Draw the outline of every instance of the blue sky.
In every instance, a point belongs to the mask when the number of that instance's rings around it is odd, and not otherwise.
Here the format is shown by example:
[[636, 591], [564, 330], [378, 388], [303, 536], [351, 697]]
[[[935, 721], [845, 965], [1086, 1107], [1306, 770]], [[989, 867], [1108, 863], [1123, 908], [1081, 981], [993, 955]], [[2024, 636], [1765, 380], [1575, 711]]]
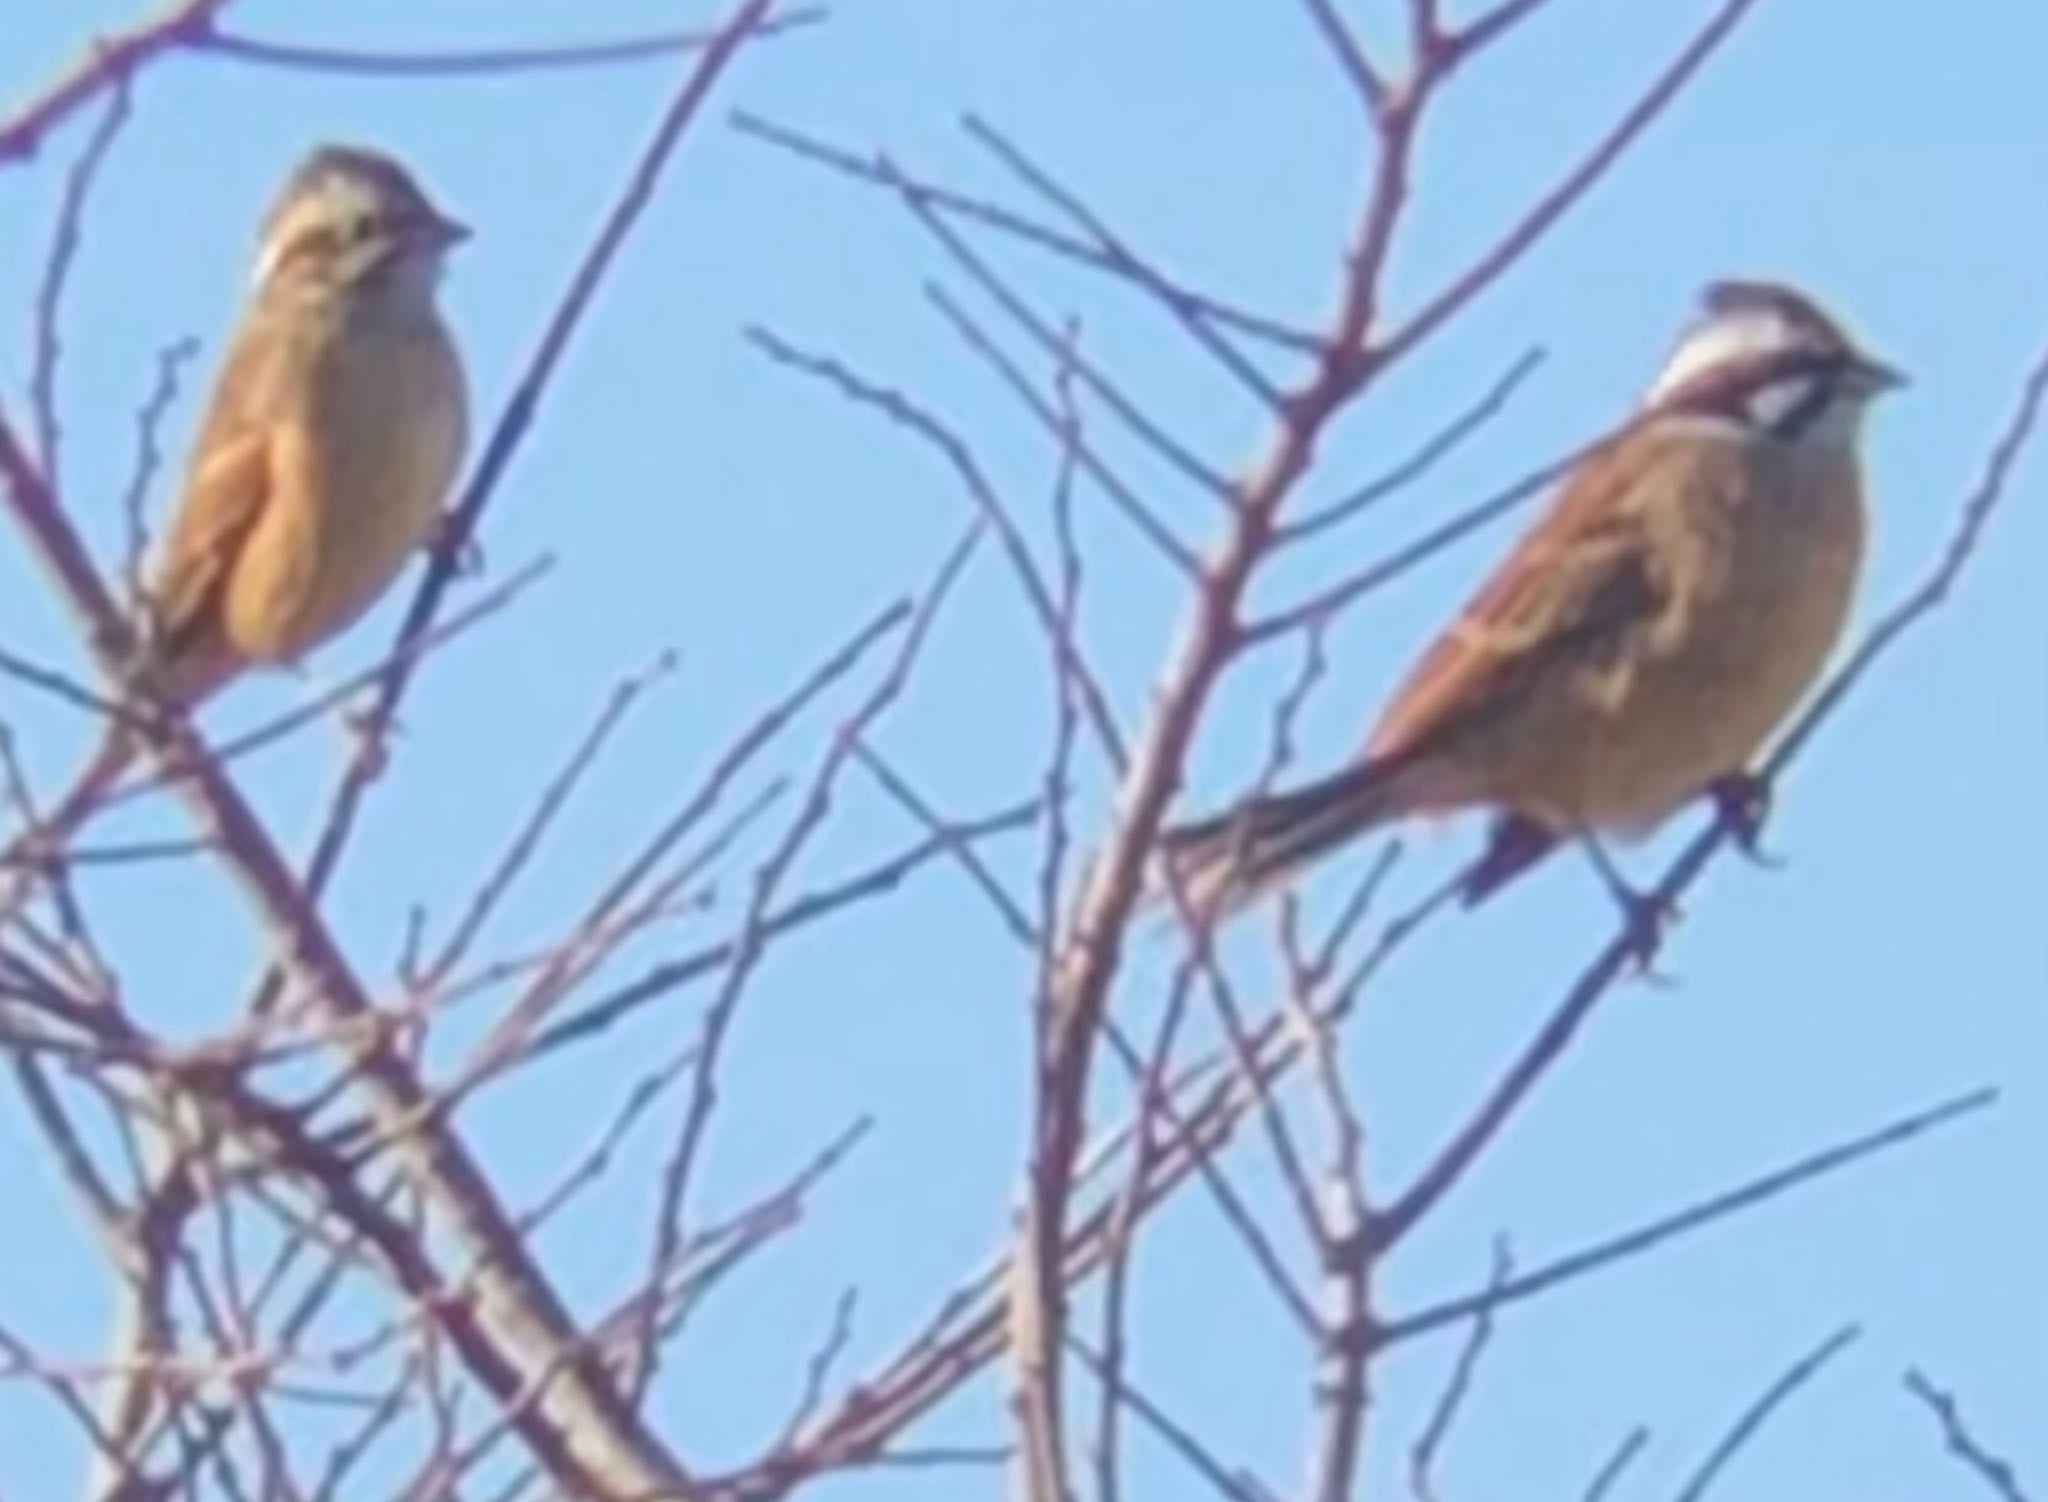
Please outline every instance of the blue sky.
[[[1996, 1084], [2001, 1104], [1924, 1143], [1505, 1318], [1446, 1468], [1455, 1496], [1573, 1495], [1630, 1425], [1654, 1431], [1626, 1497], [1667, 1495], [1745, 1403], [1802, 1350], [1851, 1319], [1866, 1333], [1744, 1456], [1723, 1497], [1968, 1495], [1899, 1373], [1923, 1365], [2035, 1487], [2048, 1486], [2048, 1174], [2048, 690], [2042, 608], [2048, 461], [2033, 453], [1959, 593], [1895, 654], [1797, 764], [1769, 834], [1785, 871], [1721, 863], [1695, 892], [1664, 959], [1678, 984], [1618, 994], [1491, 1158], [1385, 1274], [1393, 1310], [1482, 1283], [1496, 1231], [1532, 1263], [1966, 1088]], [[540, 943], [757, 710], [884, 601], [926, 578], [968, 515], [951, 476], [907, 436], [764, 361], [741, 336], [755, 322], [835, 353], [943, 411], [1042, 540], [1053, 457], [1040, 433], [927, 306], [933, 277], [1003, 327], [899, 208], [733, 133], [718, 109], [692, 137], [578, 338], [486, 525], [487, 582], [546, 552], [557, 567], [520, 605], [436, 660], [412, 701], [334, 909], [366, 972], [387, 975], [415, 902], [444, 924], [618, 678], [673, 647], [681, 666], [630, 726], [491, 937], [505, 951]], [[1355, 568], [1608, 424], [1634, 399], [1702, 282], [1725, 273], [1778, 275], [1810, 287], [1914, 383], [1876, 414], [1867, 451], [1878, 528], [1858, 615], [1865, 624], [1926, 571], [2048, 325], [2048, 199], [2040, 195], [2048, 10], [1972, 0], [1941, 12], [1847, 0], [1767, 1], [1607, 183], [1514, 273], [1335, 432], [1307, 492], [1325, 499], [1404, 452], [1533, 344], [1548, 357], [1505, 415], [1431, 478], [1260, 583], [1271, 603]], [[938, 868], [894, 899], [777, 950], [738, 1022], [705, 1196], [730, 1210], [863, 1111], [877, 1129], [790, 1238], [698, 1317], [656, 1396], [665, 1423], [710, 1465], [740, 1461], [775, 1431], [843, 1285], [861, 1288], [851, 1370], [882, 1354], [1005, 1234], [1027, 1118], [1027, 965], [969, 885]], [[1354, 102], [1291, 0], [847, 0], [830, 24], [745, 57], [721, 98], [985, 193], [1012, 188], [958, 127], [967, 110], [998, 124], [1175, 273], [1307, 327], [1324, 317], [1368, 158]], [[157, 349], [194, 334], [209, 374], [271, 186], [313, 140], [355, 137], [397, 149], [476, 234], [447, 289], [483, 419], [492, 417], [673, 81], [673, 65], [476, 81], [351, 80], [179, 57], [146, 76], [95, 202], [65, 325], [65, 481], [72, 512], [108, 548]], [[1419, 944], [1388, 972], [1348, 1047], [1380, 1186], [1405, 1182], [1606, 936], [1612, 916], [1580, 862], [1562, 861], [1492, 908]], [[1564, 0], [1460, 79], [1421, 151], [1415, 215], [1392, 272], [1409, 306], [1493, 237], [1625, 104], [1707, 7]], [[1194, 1199], [1168, 1213], [1139, 1269], [1138, 1378], [1228, 1455], [1290, 1483], [1305, 1445], [1309, 1366], [1244, 1258]], [[881, 747], [944, 810], [988, 812], [1032, 788], [1051, 729], [1043, 647], [992, 552], [971, 570]], [[198, 868], [146, 868], [101, 876], [87, 891], [138, 1014], [173, 1037], [224, 1025], [259, 954], [233, 894]], [[1259, 418], [1136, 294], [1003, 246], [999, 261], [1186, 441], [1226, 470], [1256, 452]], [[582, 1151], [634, 1075], [687, 1039], [705, 996], [687, 992], [613, 1038], [480, 1102], [463, 1124], [518, 1198], [534, 1195]], [[0, 1101], [12, 1333], [87, 1361], [100, 1350], [107, 1305], [83, 1230], [12, 1096]], [[230, 14], [258, 35], [355, 45], [479, 45], [673, 27], [703, 14], [650, 0], [561, 8], [516, 0], [359, 0], [345, 15], [253, 0]], [[1306, 762], [1344, 756], [1409, 656], [1507, 540], [1497, 527], [1370, 598], [1331, 638], [1332, 668], [1303, 725]], [[1087, 644], [1127, 724], [1141, 717], [1184, 597], [1094, 492], [1083, 494]], [[634, 1269], [671, 1106], [543, 1249], [586, 1309]], [[31, 294], [76, 120], [41, 162], [0, 174], [0, 398], [23, 413]], [[1278, 649], [1233, 673], [1199, 744], [1190, 801], [1206, 806], [1253, 774], [1294, 656]], [[126, 5], [0, 9], [0, 99], [22, 98]], [[1371, 1495], [1389, 1495], [1455, 1342], [1439, 1338], [1392, 1359], [1379, 1381]], [[304, 841], [343, 745], [318, 727], [246, 774], [281, 839]], [[83, 1462], [40, 1399], [0, 1391], [0, 1495], [22, 1495]], [[857, 775], [797, 875], [809, 887], [917, 832]], [[0, 549], [0, 643], [50, 661], [79, 660], [18, 548]], [[5, 713], [39, 782], [54, 785], [90, 727], [9, 690]], [[1214, 512], [1090, 413], [1091, 425], [1185, 535], [1202, 537]], [[833, 1486], [845, 1497], [952, 1497], [1005, 1480], [914, 1472]], [[281, 674], [237, 688], [208, 724], [250, 725], [309, 690]], [[1476, 836], [1461, 823], [1419, 841], [1396, 883], [1411, 898]], [[742, 863], [714, 911], [637, 953], [648, 959], [723, 933], [745, 888]], [[1003, 1415], [986, 1385], [931, 1432], [956, 1441], [997, 1438]], [[373, 659], [395, 620], [388, 609], [315, 662], [326, 678]], [[780, 745], [774, 766], [803, 776], [852, 693]], [[1121, 1006], [1142, 1017], [1165, 957], [1141, 944]], [[1134, 1491], [1189, 1484], [1141, 1443]], [[1025, 894], [1036, 857], [1019, 841], [998, 863]], [[1238, 1176], [1270, 1189], [1270, 1161], [1243, 1146]], [[1099, 767], [1075, 817], [1100, 828]], [[121, 827], [175, 829], [174, 808]]]

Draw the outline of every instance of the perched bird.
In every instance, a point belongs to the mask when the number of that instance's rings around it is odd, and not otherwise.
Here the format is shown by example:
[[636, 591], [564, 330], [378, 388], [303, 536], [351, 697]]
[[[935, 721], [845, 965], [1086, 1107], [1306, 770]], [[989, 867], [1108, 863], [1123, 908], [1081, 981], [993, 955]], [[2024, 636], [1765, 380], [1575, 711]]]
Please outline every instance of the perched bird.
[[1713, 284], [1629, 427], [1576, 468], [1539, 519], [1409, 673], [1357, 763], [1298, 789], [1254, 798], [1224, 813], [1167, 830], [1162, 859], [1190, 898], [1228, 911], [1284, 884], [1311, 862], [1371, 829], [1405, 817], [1488, 807], [1500, 815], [1492, 851], [1468, 877], [1465, 896], [1474, 902], [1565, 838], [1641, 834], [1701, 793], [1754, 797], [1746, 767], [1817, 676], [1841, 633], [1859, 570], [1866, 528], [1858, 445], [1865, 408], [1904, 377], [1861, 351], [1811, 299], [1782, 284], [1729, 280]]
[[[445, 256], [469, 231], [436, 207], [397, 160], [357, 146], [319, 147], [293, 172], [263, 222], [249, 297], [194, 443], [181, 496], [149, 574], [133, 678], [159, 703], [189, 710], [254, 664], [293, 663], [360, 618], [434, 532], [465, 448], [467, 419], [463, 368], [435, 300]], [[116, 725], [82, 774], [31, 838], [46, 852], [72, 833], [141, 749], [132, 728]]]

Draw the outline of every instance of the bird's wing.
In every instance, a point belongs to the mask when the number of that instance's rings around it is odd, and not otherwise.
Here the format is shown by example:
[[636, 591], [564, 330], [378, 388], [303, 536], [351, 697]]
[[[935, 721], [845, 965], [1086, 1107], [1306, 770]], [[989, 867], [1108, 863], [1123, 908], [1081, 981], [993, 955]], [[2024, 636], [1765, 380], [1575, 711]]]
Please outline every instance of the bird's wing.
[[219, 637], [222, 595], [242, 549], [273, 493], [275, 424], [265, 420], [261, 393], [271, 383], [267, 361], [276, 354], [263, 340], [243, 340], [231, 350], [195, 443], [187, 482], [151, 574], [152, 647], [168, 693], [200, 690], [198, 681], [211, 676], [210, 659], [224, 649]]
[[[1540, 521], [1524, 535], [1450, 626], [1431, 644], [1385, 710], [1369, 746], [1371, 756], [1423, 756], [1468, 725], [1510, 705], [1521, 691], [1554, 667], [1594, 668], [1624, 656], [1642, 628], [1669, 624], [1718, 566], [1716, 499], [1730, 493], [1740, 457], [1733, 444], [1701, 441], [1696, 435], [1645, 428], [1579, 468]], [[1674, 535], [1687, 529], [1699, 534], [1697, 547]]]

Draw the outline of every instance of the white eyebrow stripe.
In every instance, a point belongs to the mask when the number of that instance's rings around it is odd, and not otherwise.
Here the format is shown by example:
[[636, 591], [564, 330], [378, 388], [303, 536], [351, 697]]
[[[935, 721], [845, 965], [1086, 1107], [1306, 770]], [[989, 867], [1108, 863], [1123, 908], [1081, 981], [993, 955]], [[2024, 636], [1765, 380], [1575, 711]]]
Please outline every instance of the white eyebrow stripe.
[[1708, 370], [1752, 361], [1762, 356], [1803, 347], [1809, 342], [1779, 313], [1763, 310], [1746, 310], [1739, 313], [1719, 315], [1699, 325], [1683, 337], [1644, 397], [1645, 405], [1653, 405]]

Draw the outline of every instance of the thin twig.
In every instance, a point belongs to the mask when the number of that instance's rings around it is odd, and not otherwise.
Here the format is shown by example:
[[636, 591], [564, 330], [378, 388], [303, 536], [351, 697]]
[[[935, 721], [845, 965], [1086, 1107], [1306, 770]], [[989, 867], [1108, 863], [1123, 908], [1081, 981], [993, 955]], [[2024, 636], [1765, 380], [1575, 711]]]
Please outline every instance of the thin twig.
[[[766, 329], [749, 330], [749, 336], [771, 360], [827, 383], [852, 401], [876, 410], [908, 429], [937, 450], [962, 483], [975, 510], [993, 526], [1035, 620], [1056, 638], [1059, 615], [1049, 585], [1012, 513], [963, 439], [947, 424], [902, 393], [874, 383], [834, 358], [801, 349]], [[1105, 745], [1121, 751], [1121, 740], [1105, 697], [1091, 677], [1080, 679], [1091, 724]], [[1165, 543], [1185, 557], [1185, 547], [1168, 535]]]
[[[686, 1238], [685, 1214], [718, 1096], [718, 1073], [724, 1047], [750, 981], [765, 950], [763, 936], [778, 890], [828, 811], [837, 777], [861, 737], [901, 698], [943, 606], [987, 532], [978, 518], [948, 551], [920, 601], [888, 670], [834, 737], [813, 776], [809, 791], [783, 838], [756, 873], [721, 986], [706, 1011], [685, 1112], [660, 1181], [651, 1267], [656, 1275]], [[650, 1321], [641, 1329], [634, 1391], [643, 1393], [656, 1365], [656, 1329]]]
[[1965, 1468], [1983, 1481], [1989, 1493], [2001, 1502], [2030, 1502], [2012, 1464], [1986, 1450], [1966, 1425], [1954, 1394], [1939, 1388], [1916, 1368], [1908, 1371], [1902, 1380], [1906, 1390], [1927, 1406], [1939, 1424], [1946, 1448]]
[[[197, 40], [194, 50], [245, 62], [308, 71], [389, 77], [501, 76], [515, 73], [606, 66], [705, 51], [728, 36], [724, 26], [579, 44], [419, 52], [358, 50], [274, 42], [216, 29]], [[823, 6], [812, 6], [765, 18], [745, 31], [746, 39], [757, 40], [815, 25], [829, 15]]]
[[1494, 9], [1477, 16], [1454, 34], [1454, 43], [1463, 54], [1469, 56], [1496, 42], [1552, 0], [1502, 0]]
[[[893, 892], [914, 872], [951, 853], [954, 840], [978, 840], [1026, 828], [1036, 819], [1039, 805], [1033, 800], [980, 819], [960, 823], [944, 837], [928, 837], [841, 880], [799, 897], [762, 920], [762, 938], [775, 938], [858, 904]], [[722, 971], [733, 959], [736, 940], [726, 940], [679, 958], [659, 963], [634, 980], [558, 1022], [536, 1031], [522, 1055], [531, 1060], [604, 1032], [634, 1012], [694, 980]]]
[[1111, 1389], [1113, 1403], [1134, 1413], [1161, 1441], [1229, 1502], [1270, 1502], [1272, 1494], [1241, 1468], [1224, 1463], [1195, 1431], [1176, 1420], [1121, 1373], [1111, 1373], [1102, 1356], [1077, 1338], [1069, 1337], [1069, 1346], [1089, 1369]]
[[[1235, 488], [1230, 478], [1216, 469], [1154, 417], [1121, 384], [1065, 340], [1057, 324], [1032, 308], [1030, 302], [936, 210], [909, 192], [902, 193], [905, 205], [961, 269], [1048, 357], [1065, 362], [1072, 377], [1171, 470], [1223, 506], [1235, 504]], [[1158, 526], [1149, 519], [1139, 524], [1148, 539], [1158, 543]], [[886, 170], [894, 171], [884, 158]]]
[[59, 445], [61, 435], [56, 388], [61, 357], [61, 314], [68, 278], [82, 243], [85, 204], [99, 172], [130, 113], [130, 92], [126, 76], [119, 76], [109, 89], [107, 107], [66, 176], [42, 278], [34, 302], [34, 356], [29, 385], [29, 398], [35, 425], [39, 462], [52, 489], [63, 490]]
[[964, 129], [1025, 184], [1057, 207], [1089, 234], [1098, 248], [1126, 271], [1133, 281], [1159, 301], [1196, 342], [1270, 409], [1277, 411], [1283, 399], [1280, 389], [1225, 338], [1218, 320], [1204, 307], [1167, 282], [1147, 260], [1135, 254], [1113, 230], [1069, 188], [1025, 154], [1012, 140], [980, 117], [969, 114], [964, 123]]
[[1702, 66], [1733, 33], [1758, 0], [1725, 0], [1585, 157], [1550, 188], [1513, 227], [1494, 241], [1489, 249], [1425, 305], [1375, 346], [1375, 359], [1385, 363], [1411, 352], [1528, 253], [1606, 174], [1650, 125], [1663, 115]]
[[125, 529], [122, 567], [123, 599], [131, 613], [144, 607], [144, 563], [148, 548], [147, 495], [163, 460], [160, 438], [161, 425], [180, 394], [182, 373], [199, 351], [198, 341], [188, 336], [172, 342], [158, 352], [154, 384], [136, 415], [136, 461], [121, 500]]
[[507, 1008], [466, 1061], [448, 1096], [457, 1096], [525, 1050], [528, 1040], [565, 994], [620, 932], [615, 919], [680, 843], [715, 808], [734, 779], [805, 708], [856, 668], [869, 650], [896, 633], [912, 615], [908, 601], [895, 600], [867, 620], [784, 696], [770, 704], [734, 739], [679, 810], [660, 824], [620, 872], [610, 879], [541, 972]]
[[554, 822], [630, 710], [650, 687], [673, 670], [676, 660], [673, 652], [663, 652], [650, 667], [630, 675], [615, 686], [595, 719], [556, 774], [546, 784], [530, 813], [473, 894], [469, 906], [453, 927], [435, 958], [419, 968], [411, 983], [422, 992], [437, 989], [466, 956], [479, 933], [538, 850]]
[[933, 807], [901, 773], [870, 743], [862, 739], [853, 743], [852, 754], [896, 803], [905, 809], [933, 838], [943, 842], [980, 891], [1011, 934], [1026, 951], [1035, 951], [1040, 940], [1030, 918], [1005, 888], [971, 841], [960, 837], [957, 825]]
[[1540, 366], [1547, 354], [1541, 347], [1530, 347], [1516, 358], [1477, 401], [1416, 448], [1410, 455], [1327, 506], [1280, 528], [1277, 537], [1282, 545], [1296, 544], [1342, 524], [1386, 497], [1412, 485], [1502, 412], [1528, 377]]
[[1386, 1347], [1500, 1307], [1532, 1297], [1730, 1217], [1986, 1109], [1998, 1101], [1997, 1089], [1977, 1089], [1898, 1119], [1874, 1131], [1826, 1149], [1638, 1227], [1551, 1260], [1471, 1294], [1443, 1301], [1385, 1320], [1378, 1334]]
[[1860, 1337], [1861, 1327], [1852, 1323], [1840, 1328], [1787, 1368], [1743, 1413], [1708, 1454], [1677, 1493], [1676, 1502], [1701, 1502], [1720, 1473], [1746, 1446], [1781, 1405], [1815, 1377], [1833, 1359]]
[[1580, 1502], [1604, 1502], [1627, 1469], [1642, 1452], [1649, 1442], [1650, 1433], [1646, 1426], [1638, 1425], [1627, 1433], [1592, 1479]]
[[1315, 27], [1357, 93], [1367, 115], [1375, 118], [1379, 116], [1388, 98], [1388, 85], [1337, 8], [1333, 0], [1303, 0]]
[[[1135, 486], [1123, 479], [1101, 455], [1082, 427], [1063, 356], [1055, 367], [1055, 399], [1049, 401], [991, 334], [942, 287], [927, 285], [927, 298], [969, 349], [990, 368], [1058, 443], [1064, 468], [1088, 474], [1126, 515], [1150, 515], [1150, 508]], [[1120, 775], [1129, 761], [1126, 739], [1109, 706], [1108, 696], [1081, 649], [1077, 621], [1064, 620], [1056, 610], [1049, 625], [1056, 654], [1053, 661], [1072, 682], [1065, 692], [1075, 698], [1113, 771]], [[1062, 569], [1079, 573], [1079, 557], [1070, 548], [1060, 556]], [[1072, 513], [1072, 477], [1066, 483], [1066, 507]], [[1071, 532], [1073, 521], [1070, 513], [1066, 524]]]
[[[1442, 1502], [1435, 1480], [1436, 1458], [1450, 1433], [1471, 1388], [1479, 1362], [1491, 1340], [1496, 1304], [1489, 1303], [1474, 1313], [1466, 1343], [1460, 1349], [1450, 1377], [1410, 1452], [1409, 1481], [1414, 1502]], [[1505, 1236], [1496, 1241], [1490, 1287], [1500, 1289], [1512, 1274], [1512, 1257]]]
[[750, 112], [738, 111], [731, 117], [734, 128], [743, 133], [796, 157], [857, 181], [906, 193], [945, 212], [1000, 231], [1059, 256], [1169, 295], [1212, 320], [1296, 353], [1316, 354], [1321, 348], [1317, 338], [1262, 315], [1211, 298], [1120, 251], [1060, 232], [1002, 207], [943, 188], [883, 165], [878, 157], [865, 157]]

